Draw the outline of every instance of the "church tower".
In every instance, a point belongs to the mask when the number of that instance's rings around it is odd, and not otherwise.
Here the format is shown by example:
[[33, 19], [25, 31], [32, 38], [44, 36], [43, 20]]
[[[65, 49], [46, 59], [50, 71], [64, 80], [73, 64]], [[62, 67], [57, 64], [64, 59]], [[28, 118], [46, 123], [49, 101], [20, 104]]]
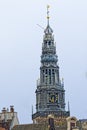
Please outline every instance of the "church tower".
[[49, 6], [47, 6], [47, 26], [45, 30], [44, 31], [43, 41], [42, 46], [41, 63], [40, 70], [40, 81], [39, 79], [37, 83], [36, 94], [36, 113], [31, 115], [34, 122], [37, 122], [43, 118], [44, 119], [48, 117], [48, 115], [53, 115], [53, 116], [58, 118], [61, 117], [65, 117], [65, 118], [69, 116], [70, 114], [70, 112], [65, 110], [65, 97], [64, 82], [60, 80], [59, 71], [58, 61], [58, 57], [56, 53], [56, 47], [54, 39], [53, 31], [51, 27], [50, 28], [49, 19]]

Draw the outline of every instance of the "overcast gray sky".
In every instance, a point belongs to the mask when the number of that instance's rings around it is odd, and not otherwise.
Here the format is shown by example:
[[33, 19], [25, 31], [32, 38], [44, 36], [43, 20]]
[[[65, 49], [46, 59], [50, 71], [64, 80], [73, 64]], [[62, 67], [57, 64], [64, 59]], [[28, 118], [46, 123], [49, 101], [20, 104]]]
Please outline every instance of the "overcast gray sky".
[[70, 101], [71, 116], [76, 116], [77, 119], [82, 118], [87, 118], [87, 0], [0, 0], [0, 92], [0, 111], [4, 107], [9, 107], [10, 105], [14, 105], [15, 109], [18, 113], [20, 123], [28, 123], [32, 122], [31, 119], [31, 110], [32, 104], [34, 107], [34, 113], [35, 111], [35, 99], [36, 81], [39, 77], [40, 60], [42, 43], [43, 39], [43, 29], [36, 25], [38, 24], [45, 28], [47, 23], [46, 18], [46, 7], [48, 3], [50, 6], [50, 25], [54, 31], [56, 45], [57, 49], [57, 53], [59, 61], [58, 61], [60, 68], [60, 77], [64, 79], [65, 88], [66, 92], [66, 111], [67, 109], [67, 102]]

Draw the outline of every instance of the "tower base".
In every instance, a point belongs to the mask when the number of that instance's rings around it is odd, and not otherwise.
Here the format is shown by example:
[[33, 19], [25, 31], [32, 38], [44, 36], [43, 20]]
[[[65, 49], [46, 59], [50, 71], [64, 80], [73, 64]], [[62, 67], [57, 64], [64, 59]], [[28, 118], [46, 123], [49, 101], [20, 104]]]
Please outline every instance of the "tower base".
[[42, 124], [47, 124], [48, 122], [48, 116], [50, 115], [54, 116], [54, 120], [55, 122], [59, 122], [60, 120], [64, 120], [68, 117], [70, 116], [70, 112], [68, 111], [39, 111], [41, 112], [37, 112], [34, 114], [32, 116], [33, 123]]

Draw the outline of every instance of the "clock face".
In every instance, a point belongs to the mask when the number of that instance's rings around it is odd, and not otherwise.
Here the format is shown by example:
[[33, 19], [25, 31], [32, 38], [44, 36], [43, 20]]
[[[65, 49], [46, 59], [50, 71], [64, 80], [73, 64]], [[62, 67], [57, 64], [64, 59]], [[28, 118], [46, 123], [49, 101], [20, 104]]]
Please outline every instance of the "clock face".
[[58, 94], [54, 93], [54, 94], [49, 93], [49, 102], [52, 103], [57, 103], [58, 101]]

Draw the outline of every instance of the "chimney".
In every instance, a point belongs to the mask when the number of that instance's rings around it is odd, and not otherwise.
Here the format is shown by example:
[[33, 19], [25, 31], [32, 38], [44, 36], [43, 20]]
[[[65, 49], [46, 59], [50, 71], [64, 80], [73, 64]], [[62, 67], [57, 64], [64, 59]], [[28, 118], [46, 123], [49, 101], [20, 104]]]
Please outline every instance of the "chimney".
[[14, 106], [10, 106], [10, 112], [14, 113]]
[[2, 113], [5, 113], [6, 112], [6, 108], [5, 107], [2, 109]]

